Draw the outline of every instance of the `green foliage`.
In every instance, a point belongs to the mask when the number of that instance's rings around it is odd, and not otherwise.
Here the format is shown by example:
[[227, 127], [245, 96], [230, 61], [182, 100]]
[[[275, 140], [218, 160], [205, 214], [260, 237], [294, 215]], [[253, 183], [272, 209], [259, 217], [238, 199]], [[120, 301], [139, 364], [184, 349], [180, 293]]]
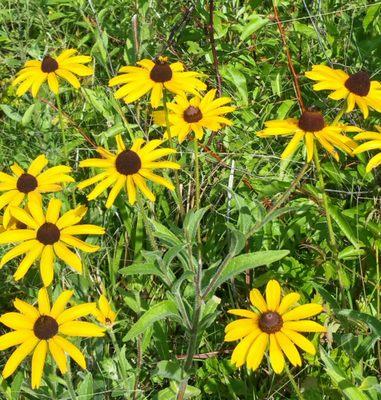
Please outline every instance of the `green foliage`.
[[[233, 127], [226, 127], [209, 142], [210, 133], [202, 140], [212, 151], [200, 148], [201, 182], [201, 210], [194, 210], [194, 163], [192, 144], [187, 141], [177, 148], [184, 208], [188, 211], [183, 219], [178, 215], [175, 197], [168, 190], [155, 187], [156, 205], [148, 205], [149, 223], [159, 247], [152, 249], [139, 208], [129, 206], [124, 193], [107, 212], [104, 197], [89, 203], [84, 193], [71, 184], [59, 195], [66, 209], [80, 203], [89, 206], [88, 222], [107, 227], [107, 234], [97, 242], [102, 248], [96, 254], [82, 255], [85, 268], [83, 277], [62, 266], [54, 291], [62, 287], [75, 289], [78, 298], [95, 300], [104, 287], [118, 314], [113, 337], [82, 343], [89, 363], [85, 372], [72, 363], [72, 381], [78, 399], [175, 399], [184, 378], [189, 378], [183, 399], [297, 399], [287, 375], [274, 376], [265, 360], [258, 371], [237, 370], [228, 362], [234, 345], [223, 342], [224, 328], [233, 319], [225, 311], [247, 305], [248, 292], [254, 287], [263, 291], [268, 280], [276, 277], [287, 291], [299, 291], [303, 302], [315, 301], [324, 303], [326, 313], [317, 318], [328, 327], [327, 335], [309, 335], [316, 347], [322, 345], [319, 356], [304, 355], [304, 367], [291, 370], [306, 400], [381, 399], [380, 372], [380, 250], [381, 246], [380, 169], [371, 174], [364, 171], [369, 155], [347, 157], [341, 154], [339, 163], [320, 153], [338, 250], [337, 261], [332, 254], [321, 191], [312, 165], [286, 202], [269, 214], [274, 205], [288, 189], [305, 162], [304, 149], [300, 148], [292, 160], [279, 160], [288, 139], [260, 139], [256, 134], [268, 119], [298, 117], [299, 110], [271, 2], [215, 0], [214, 22], [215, 40], [224, 95], [230, 96], [237, 107]], [[209, 13], [207, 0], [187, 2], [179, 0], [87, 0], [32, 0], [0, 3], [0, 123], [0, 144], [1, 170], [7, 171], [14, 161], [24, 165], [41, 153], [46, 154], [52, 166], [61, 163], [72, 166], [77, 182], [89, 177], [78, 166], [78, 161], [96, 155], [84, 139], [81, 130], [99, 145], [114, 149], [114, 137], [121, 132], [127, 143], [133, 137], [160, 138], [164, 131], [152, 122], [152, 111], [145, 97], [131, 106], [115, 100], [107, 83], [120, 67], [162, 53], [206, 75], [209, 88], [216, 87], [213, 54], [208, 33]], [[349, 71], [368, 70], [374, 79], [381, 81], [381, 7], [379, 2], [330, 0], [316, 2], [283, 0], [278, 5], [296, 71], [299, 76], [305, 104], [322, 109], [328, 122], [333, 120], [343, 105], [327, 99], [327, 92], [315, 92], [304, 74], [313, 64], [331, 63]], [[63, 85], [60, 93], [63, 109], [70, 119], [64, 119], [68, 157], [64, 155], [55, 97], [44, 88], [36, 101], [29, 95], [18, 98], [10, 82], [25, 61], [72, 47], [94, 58], [95, 76], [83, 79], [81, 91]], [[69, 399], [68, 387], [51, 359], [47, 360], [42, 388], [31, 390], [29, 362], [25, 362], [17, 373], [0, 383], [1, 399]], [[2, 285], [0, 300], [1, 313], [9, 311], [14, 297], [34, 299], [40, 284], [39, 274], [32, 268], [26, 280], [16, 283], [12, 277], [17, 261], [10, 262], [0, 270]], [[200, 288], [208, 294], [200, 306], [200, 322], [195, 345], [197, 356], [188, 372], [183, 369], [192, 334], [191, 326], [195, 313], [195, 278], [201, 252], [203, 275]], [[381, 123], [380, 113], [372, 112], [365, 122], [358, 110], [343, 117], [343, 121], [370, 130]], [[11, 351], [2, 351], [0, 367], [4, 365]], [[201, 232], [201, 247], [197, 242], [198, 228]]]

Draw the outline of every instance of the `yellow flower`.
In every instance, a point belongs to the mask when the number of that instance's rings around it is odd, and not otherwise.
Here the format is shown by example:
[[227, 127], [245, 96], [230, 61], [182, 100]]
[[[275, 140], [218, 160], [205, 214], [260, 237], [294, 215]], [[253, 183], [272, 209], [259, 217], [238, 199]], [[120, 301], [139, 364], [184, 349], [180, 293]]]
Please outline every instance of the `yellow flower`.
[[130, 103], [140, 98], [151, 90], [151, 106], [157, 109], [163, 96], [163, 89], [166, 89], [173, 93], [180, 94], [184, 92], [188, 92], [197, 95], [199, 91], [206, 90], [206, 85], [198, 79], [202, 75], [193, 71], [184, 71], [184, 65], [180, 62], [176, 62], [169, 65], [167, 57], [158, 57], [155, 61], [144, 59], [136, 63], [140, 66], [127, 66], [123, 67], [119, 70], [122, 74], [113, 78], [109, 82], [110, 87], [122, 84], [122, 86], [116, 91], [114, 95], [116, 99], [123, 98], [126, 103]]
[[[170, 128], [171, 136], [177, 136], [180, 143], [184, 140], [189, 133], [193, 131], [197, 139], [202, 139], [204, 133], [203, 129], [205, 128], [215, 132], [220, 129], [222, 125], [232, 125], [232, 121], [224, 117], [224, 114], [234, 111], [236, 107], [230, 106], [223, 106], [231, 102], [230, 97], [222, 97], [215, 100], [216, 90], [212, 89], [202, 98], [196, 96], [188, 100], [185, 94], [177, 95], [174, 103], [168, 103], [168, 109], [171, 111], [168, 116], [171, 127]], [[159, 111], [154, 113], [155, 122], [160, 125], [166, 124], [164, 111]], [[164, 138], [168, 137], [166, 132]]]
[[71, 168], [67, 166], [59, 165], [48, 169], [43, 172], [41, 171], [47, 166], [48, 161], [45, 155], [39, 155], [30, 165], [25, 172], [16, 162], [10, 167], [14, 175], [9, 175], [0, 171], [0, 191], [4, 193], [0, 197], [0, 210], [6, 207], [3, 218], [3, 224], [6, 229], [10, 220], [10, 206], [19, 206], [26, 197], [29, 201], [33, 199], [41, 201], [41, 193], [50, 192], [56, 192], [62, 190], [60, 183], [69, 182], [74, 182], [73, 178], [67, 174], [71, 172]]
[[32, 373], [31, 379], [32, 387], [37, 389], [40, 385], [47, 353], [49, 352], [63, 375], [68, 371], [66, 353], [82, 368], [86, 369], [86, 362], [83, 354], [76, 346], [62, 336], [76, 337], [99, 337], [104, 336], [104, 330], [93, 323], [82, 321], [77, 321], [78, 318], [91, 314], [96, 307], [95, 303], [86, 303], [74, 306], [65, 310], [66, 306], [73, 294], [73, 291], [65, 291], [61, 293], [51, 308], [49, 298], [46, 288], [41, 288], [38, 294], [38, 309], [31, 305], [19, 299], [14, 300], [14, 307], [20, 312], [10, 312], [3, 314], [0, 318], [0, 322], [9, 328], [13, 329], [13, 331], [0, 336], [0, 351], [19, 345], [9, 358], [4, 367], [2, 374], [4, 379], [12, 375], [24, 359], [33, 352], [31, 365]]
[[96, 198], [109, 187], [113, 186], [108, 196], [106, 204], [107, 209], [111, 207], [122, 188], [125, 187], [128, 195], [129, 204], [134, 204], [137, 196], [136, 187], [151, 201], [155, 201], [155, 196], [146, 184], [146, 179], [164, 186], [170, 190], [174, 190], [173, 184], [167, 179], [153, 173], [152, 170], [165, 168], [176, 169], [180, 168], [179, 164], [169, 161], [156, 161], [167, 155], [175, 153], [175, 149], [165, 148], [156, 149], [164, 142], [161, 140], [152, 140], [142, 147], [145, 141], [140, 138], [134, 140], [131, 148], [127, 150], [120, 134], [116, 138], [118, 152], [115, 154], [101, 147], [96, 151], [105, 158], [96, 158], [84, 160], [79, 163], [80, 167], [93, 167], [105, 169], [104, 171], [93, 177], [78, 184], [78, 188], [82, 189], [95, 183], [100, 182], [87, 197], [89, 201]]
[[65, 213], [60, 218], [61, 201], [53, 198], [50, 201], [45, 215], [40, 201], [32, 200], [28, 203], [29, 212], [17, 207], [12, 207], [11, 212], [13, 217], [26, 225], [27, 229], [17, 229], [0, 233], [0, 244], [6, 244], [16, 242], [22, 242], [4, 255], [0, 263], [0, 268], [10, 260], [22, 254], [27, 253], [14, 274], [15, 280], [19, 280], [26, 274], [33, 263], [40, 258], [40, 273], [45, 286], [49, 286], [53, 280], [55, 256], [60, 259], [78, 272], [82, 274], [82, 263], [80, 257], [69, 249], [67, 245], [89, 253], [97, 251], [99, 247], [85, 242], [72, 235], [104, 235], [104, 228], [91, 224], [78, 225], [87, 211], [86, 207], [80, 206]]
[[298, 332], [326, 332], [325, 327], [313, 321], [305, 319], [323, 312], [323, 307], [318, 304], [312, 303], [299, 306], [293, 309], [289, 310], [299, 299], [300, 295], [294, 292], [286, 295], [281, 300], [281, 288], [277, 280], [269, 280], [266, 289], [266, 301], [257, 288], [250, 292], [250, 301], [257, 311], [238, 309], [228, 310], [229, 313], [243, 318], [230, 323], [225, 328], [225, 341], [241, 340], [232, 353], [231, 362], [239, 367], [245, 364], [250, 370], [256, 370], [259, 366], [268, 347], [269, 351], [270, 363], [275, 373], [282, 373], [285, 364], [284, 353], [293, 366], [300, 366], [302, 362], [300, 355], [295, 345], [313, 356], [316, 352], [314, 345]]
[[[356, 140], [369, 140], [369, 141], [360, 145], [354, 150], [354, 154], [358, 154], [367, 151], [376, 149], [381, 150], [381, 127], [375, 126], [378, 132], [374, 132], [368, 131], [359, 133], [355, 137]], [[366, 167], [366, 172], [370, 172], [374, 168], [378, 167], [381, 163], [381, 151], [379, 153], [372, 157], [369, 161]]]
[[112, 326], [114, 323], [116, 318], [116, 314], [112, 309], [106, 297], [102, 294], [99, 299], [98, 302], [98, 307], [100, 307], [94, 310], [93, 314], [102, 325], [107, 326]]
[[369, 107], [381, 112], [381, 83], [377, 81], [371, 81], [368, 73], [362, 71], [349, 75], [345, 72], [338, 69], [334, 69], [324, 65], [314, 65], [311, 71], [304, 73], [307, 77], [318, 82], [312, 88], [317, 91], [322, 90], [329, 90], [334, 91], [328, 97], [335, 100], [347, 99], [347, 105], [346, 112], [351, 112], [357, 104], [365, 119], [369, 116]]
[[283, 120], [274, 120], [265, 122], [265, 129], [256, 134], [261, 137], [293, 135], [293, 137], [283, 152], [280, 158], [285, 159], [292, 156], [303, 139], [307, 152], [307, 161], [310, 162], [313, 157], [315, 139], [319, 142], [323, 148], [337, 160], [339, 159], [338, 153], [336, 152], [335, 148], [339, 149], [344, 152], [353, 155], [353, 150], [358, 145], [355, 141], [340, 132], [358, 132], [363, 129], [353, 126], [347, 126], [343, 124], [331, 125], [326, 125], [322, 114], [317, 111], [304, 111], [299, 119], [291, 118]]
[[58, 57], [54, 58], [47, 54], [42, 61], [36, 60], [27, 61], [22, 69], [12, 83], [12, 86], [19, 85], [16, 92], [17, 96], [23, 96], [30, 88], [33, 97], [36, 97], [42, 84], [47, 80], [50, 89], [54, 94], [58, 94], [59, 90], [59, 77], [64, 79], [76, 89], [80, 88], [80, 83], [76, 76], [89, 76], [93, 74], [93, 69], [82, 64], [87, 63], [91, 61], [91, 56], [74, 55], [78, 52], [74, 49], [69, 49], [62, 52]]

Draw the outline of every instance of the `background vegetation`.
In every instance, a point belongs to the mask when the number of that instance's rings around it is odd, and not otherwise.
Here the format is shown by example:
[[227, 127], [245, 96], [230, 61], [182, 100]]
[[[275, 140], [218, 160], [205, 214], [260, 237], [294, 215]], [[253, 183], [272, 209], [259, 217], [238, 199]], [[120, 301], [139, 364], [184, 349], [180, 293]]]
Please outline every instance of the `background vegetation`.
[[[86, 178], [86, 172], [77, 169], [78, 161], [94, 154], [80, 132], [85, 133], [99, 145], [114, 148], [114, 135], [130, 129], [148, 138], [162, 137], [162, 128], [153, 125], [151, 109], [147, 101], [131, 106], [116, 102], [107, 86], [109, 80], [121, 66], [164, 53], [171, 61], [179, 59], [190, 69], [205, 72], [209, 88], [216, 86], [216, 76], [209, 36], [209, 5], [208, 1], [146, 0], [45, 0], [0, 1], [0, 149], [1, 169], [5, 171], [15, 160], [23, 166], [40, 153], [46, 154], [52, 164], [71, 164], [77, 181]], [[381, 388], [378, 382], [381, 364], [380, 337], [379, 256], [381, 229], [380, 170], [365, 175], [367, 155], [356, 158], [342, 157], [339, 163], [325, 156], [321, 159], [333, 210], [335, 234], [340, 252], [338, 256], [342, 267], [339, 274], [329, 251], [328, 235], [320, 191], [313, 165], [309, 167], [300, 184], [275, 216], [244, 244], [241, 253], [270, 250], [289, 250], [288, 256], [267, 266], [261, 266], [227, 280], [206, 305], [204, 328], [190, 376], [186, 399], [294, 399], [296, 395], [286, 375], [275, 376], [265, 365], [255, 373], [234, 369], [228, 362], [233, 343], [223, 343], [224, 326], [232, 320], [226, 313], [227, 309], [245, 305], [251, 287], [263, 289], [269, 278], [277, 278], [287, 289], [300, 291], [304, 301], [323, 298], [327, 313], [320, 318], [328, 328], [327, 336], [314, 336], [314, 343], [323, 348], [316, 357], [308, 357], [302, 368], [291, 370], [306, 399], [381, 399]], [[72, 370], [78, 399], [173, 399], [183, 377], [181, 370], [189, 339], [170, 306], [154, 309], [156, 317], [139, 326], [134, 324], [144, 312], [179, 295], [191, 304], [194, 287], [188, 275], [171, 290], [154, 275], [158, 257], [179, 278], [183, 269], [179, 247], [188, 240], [185, 235], [198, 221], [192, 213], [184, 224], [179, 221], [174, 200], [168, 191], [158, 188], [157, 201], [149, 210], [160, 247], [156, 254], [151, 251], [138, 208], [128, 206], [125, 196], [120, 196], [115, 207], [105, 212], [104, 197], [89, 204], [91, 222], [106, 227], [107, 233], [101, 241], [102, 251], [84, 258], [86, 269], [83, 277], [62, 266], [55, 286], [73, 287], [81, 300], [95, 300], [104, 287], [118, 312], [114, 345], [110, 340], [84, 341], [88, 357], [88, 371]], [[270, 1], [215, 1], [214, 19], [215, 39], [224, 94], [231, 96], [238, 108], [234, 115], [234, 126], [218, 133], [210, 142], [207, 135], [204, 144], [214, 152], [203, 150], [200, 161], [202, 172], [201, 203], [205, 213], [201, 221], [204, 267], [213, 268], [254, 224], [260, 221], [288, 188], [305, 163], [302, 149], [292, 161], [281, 162], [279, 156], [286, 143], [283, 139], [264, 140], [255, 135], [266, 120], [300, 114]], [[301, 75], [314, 64], [331, 63], [349, 71], [368, 70], [375, 79], [381, 80], [381, 3], [362, 0], [283, 1], [278, 5], [295, 67], [299, 75], [305, 103], [322, 109], [329, 120], [335, 117], [341, 106], [326, 100], [326, 92], [312, 92], [312, 83]], [[60, 89], [63, 109], [70, 119], [65, 118], [68, 158], [64, 157], [55, 98], [46, 91], [35, 101], [29, 94], [18, 99], [9, 83], [25, 61], [71, 47], [93, 56], [96, 74], [84, 81], [82, 90]], [[33, 392], [29, 385], [29, 363], [23, 363], [23, 369], [1, 385], [3, 399], [69, 399], [64, 380], [56, 374], [53, 362], [45, 368], [45, 385]], [[13, 297], [34, 299], [40, 284], [38, 269], [32, 269], [21, 285], [11, 277], [16, 265], [10, 263], [1, 270], [0, 312], [9, 311]], [[184, 142], [178, 157], [183, 167], [180, 173], [185, 209], [191, 210], [194, 200], [192, 143]], [[67, 208], [87, 201], [84, 193], [71, 184], [61, 196]], [[380, 114], [373, 112], [364, 124], [359, 111], [344, 119], [352, 124], [372, 129], [381, 122]], [[9, 354], [2, 352], [0, 362], [2, 367]]]

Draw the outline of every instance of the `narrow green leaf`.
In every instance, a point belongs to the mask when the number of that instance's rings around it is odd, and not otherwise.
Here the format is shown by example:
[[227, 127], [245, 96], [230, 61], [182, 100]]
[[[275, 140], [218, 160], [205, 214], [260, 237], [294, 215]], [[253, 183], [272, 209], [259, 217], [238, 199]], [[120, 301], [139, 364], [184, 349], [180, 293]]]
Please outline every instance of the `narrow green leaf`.
[[347, 319], [353, 320], [359, 322], [365, 323], [378, 337], [381, 337], [381, 322], [377, 318], [367, 314], [349, 309], [345, 309], [343, 310], [336, 310], [335, 313], [336, 315], [345, 317]]
[[137, 336], [153, 325], [153, 323], [166, 318], [170, 318], [178, 320], [180, 318], [178, 314], [176, 304], [170, 300], [166, 300], [161, 302], [150, 307], [131, 328], [123, 339], [123, 341], [126, 341], [134, 339]]
[[350, 223], [344, 216], [342, 212], [335, 206], [331, 204], [329, 206], [329, 211], [332, 217], [341, 230], [342, 232], [353, 245], [357, 248], [358, 248], [364, 245], [362, 243], [358, 241], [356, 234], [352, 227]]

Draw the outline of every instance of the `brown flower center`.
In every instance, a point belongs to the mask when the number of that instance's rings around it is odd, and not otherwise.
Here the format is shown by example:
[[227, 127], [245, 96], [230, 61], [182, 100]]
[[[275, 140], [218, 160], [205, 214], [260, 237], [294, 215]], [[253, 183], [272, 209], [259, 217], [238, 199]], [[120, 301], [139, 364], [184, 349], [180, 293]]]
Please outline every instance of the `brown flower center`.
[[105, 319], [105, 323], [108, 325], [111, 325], [112, 322], [111, 322], [110, 318], [106, 317]]
[[47, 245], [51, 245], [59, 241], [60, 237], [60, 231], [56, 225], [52, 223], [47, 222], [40, 226], [40, 227], [37, 232], [37, 238], [42, 244]]
[[171, 69], [168, 63], [165, 61], [157, 59], [155, 62], [155, 66], [151, 69], [150, 76], [151, 80], [155, 81], [156, 82], [163, 83], [171, 80], [173, 74]]
[[193, 123], [197, 122], [201, 120], [203, 116], [201, 111], [198, 107], [190, 106], [184, 111], [183, 117], [185, 121], [189, 123]]
[[41, 315], [35, 322], [33, 328], [34, 333], [37, 338], [41, 340], [47, 340], [55, 336], [58, 332], [58, 325], [57, 321], [53, 318], [49, 316], [45, 315]]
[[370, 78], [368, 73], [364, 71], [361, 71], [356, 73], [349, 76], [345, 83], [345, 87], [351, 92], [359, 96], [367, 96], [369, 92], [370, 88]]
[[49, 55], [47, 55], [42, 59], [41, 69], [43, 72], [48, 73], [53, 72], [57, 70], [59, 66], [57, 61]]
[[25, 174], [20, 175], [17, 181], [17, 188], [20, 192], [24, 193], [28, 193], [33, 191], [37, 188], [38, 184], [37, 179], [32, 175], [27, 173], [23, 173]]
[[131, 175], [137, 173], [141, 168], [142, 163], [140, 158], [138, 154], [131, 150], [123, 150], [116, 158], [115, 163], [115, 167], [117, 171], [121, 174], [126, 175]]
[[304, 111], [301, 116], [298, 122], [298, 124], [299, 128], [306, 132], [315, 132], [319, 131], [323, 129], [325, 125], [324, 119], [321, 113], [317, 111]]
[[261, 315], [259, 321], [259, 326], [262, 331], [269, 334], [274, 333], [278, 331], [282, 328], [283, 324], [283, 321], [281, 315], [276, 312], [266, 312], [262, 314]]

